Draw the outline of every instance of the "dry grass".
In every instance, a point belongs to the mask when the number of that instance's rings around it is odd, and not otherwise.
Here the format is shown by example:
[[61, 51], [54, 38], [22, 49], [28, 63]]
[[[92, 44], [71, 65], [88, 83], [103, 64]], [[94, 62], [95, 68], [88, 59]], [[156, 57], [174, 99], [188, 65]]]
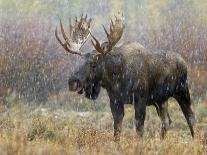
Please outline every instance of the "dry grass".
[[115, 143], [113, 139], [112, 120], [109, 109], [104, 112], [81, 112], [64, 111], [60, 109], [55, 111], [51, 111], [42, 107], [36, 108], [35, 110], [31, 110], [28, 106], [23, 105], [19, 105], [9, 109], [6, 113], [1, 113], [0, 122], [0, 154], [70, 154], [164, 154], [207, 154], [207, 132], [205, 132], [207, 125], [205, 120], [207, 119], [206, 110], [206, 106], [203, 104], [196, 105], [194, 109], [197, 115], [198, 124], [196, 132], [197, 136], [196, 140], [192, 140], [184, 119], [177, 105], [173, 103], [169, 108], [173, 123], [169, 132], [165, 140], [160, 140], [159, 135], [159, 127], [160, 122], [153, 108], [148, 108], [145, 129], [145, 135], [143, 139], [138, 139], [135, 133], [133, 121], [133, 109], [131, 105], [126, 108], [126, 115], [124, 120], [122, 137], [120, 143]]
[[[176, 104], [170, 104], [169, 110], [173, 121], [171, 128], [165, 140], [161, 141], [159, 137], [159, 131], [160, 121], [154, 109], [148, 107], [145, 126], [145, 134], [143, 140], [136, 137], [134, 126], [134, 112], [132, 106], [127, 106], [123, 126], [123, 133], [120, 143], [115, 143], [113, 139], [113, 123], [107, 100], [106, 94], [101, 95], [95, 104], [86, 100], [80, 100], [80, 96], [69, 95], [63, 91], [67, 84], [68, 74], [78, 65], [75, 57], [71, 56], [67, 57], [64, 52], [64, 49], [59, 46], [54, 36], [54, 30], [58, 23], [56, 15], [66, 14], [66, 18], [70, 13], [75, 14], [74, 10], [80, 10], [79, 4], [73, 8], [68, 15], [61, 6], [57, 11], [56, 1], [52, 0], [49, 5], [44, 1], [47, 8], [41, 7], [41, 2], [38, 10], [35, 4], [36, 11], [32, 11], [31, 8], [26, 5], [30, 3], [25, 3], [25, 9], [29, 9], [30, 15], [20, 11], [17, 13], [13, 10], [6, 7], [1, 11], [0, 18], [0, 28], [1, 32], [0, 37], [0, 84], [6, 84], [22, 99], [26, 99], [33, 102], [30, 107], [25, 104], [18, 104], [14, 105], [18, 99], [11, 99], [12, 95], [8, 97], [10, 109], [4, 113], [4, 106], [0, 105], [0, 154], [101, 154], [191, 154], [207, 154], [207, 84], [206, 80], [207, 74], [207, 37], [206, 16], [202, 16], [200, 9], [189, 12], [192, 8], [193, 3], [188, 6], [183, 0], [176, 5], [172, 4], [163, 10], [171, 10], [163, 13], [161, 5], [164, 1], [159, 3], [158, 7], [151, 2], [153, 8], [149, 9], [150, 14], [155, 9], [165, 23], [156, 25], [150, 23], [155, 21], [162, 23], [161, 19], [146, 14], [144, 17], [141, 12], [146, 12], [145, 8], [141, 9], [140, 14], [138, 9], [129, 5], [125, 6], [127, 19], [129, 17], [125, 34], [122, 38], [123, 42], [132, 41], [137, 41], [152, 50], [159, 49], [174, 51], [180, 53], [186, 60], [189, 64], [189, 72], [192, 100], [196, 103], [201, 101], [204, 103], [194, 105], [194, 109], [198, 122], [196, 130], [197, 138], [192, 140], [184, 118], [180, 110]], [[106, 23], [102, 17], [104, 16], [108, 19], [111, 10], [118, 11], [109, 5], [112, 5], [106, 1], [103, 9], [99, 10], [99, 6], [94, 10], [94, 4], [90, 2], [85, 6], [89, 11], [92, 10], [90, 14], [96, 17], [97, 25]], [[35, 109], [31, 107], [34, 102], [38, 105], [37, 101], [45, 101], [47, 105]], [[99, 31], [92, 31], [99, 37], [103, 36], [103, 30]], [[13, 5], [17, 10], [21, 10], [21, 6], [22, 1], [18, 1], [18, 5]], [[91, 46], [89, 43], [83, 51], [89, 52]], [[45, 11], [49, 13], [46, 15], [40, 13]], [[88, 112], [75, 112], [70, 110], [83, 111]], [[204, 6], [204, 2], [198, 1]], [[105, 9], [109, 10], [107, 15]], [[201, 17], [203, 21], [198, 22]], [[130, 23], [130, 18], [134, 20]], [[115, 4], [120, 2], [116, 0]], [[9, 4], [5, 0], [5, 4]], [[55, 6], [51, 8], [51, 4]]]

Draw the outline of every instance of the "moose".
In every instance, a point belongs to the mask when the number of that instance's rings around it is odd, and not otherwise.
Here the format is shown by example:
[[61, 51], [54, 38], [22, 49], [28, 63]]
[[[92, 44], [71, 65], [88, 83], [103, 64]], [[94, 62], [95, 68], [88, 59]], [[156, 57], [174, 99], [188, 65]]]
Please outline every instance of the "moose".
[[[69, 24], [69, 35], [66, 34], [62, 23], [60, 19], [60, 26], [63, 42], [58, 34], [58, 29], [55, 30], [55, 35], [57, 40], [67, 52], [80, 56], [84, 61], [83, 65], [80, 66], [78, 70], [71, 75], [68, 82], [70, 91], [76, 92], [80, 94], [84, 93], [86, 97], [93, 100], [97, 99], [102, 87], [106, 90], [110, 100], [110, 106], [114, 122], [114, 136], [116, 141], [119, 141], [122, 128], [122, 123], [124, 115], [124, 104], [134, 104], [135, 112], [135, 121], [137, 136], [142, 138], [146, 111], [146, 106], [152, 105], [155, 106], [157, 113], [161, 120], [161, 138], [164, 138], [171, 122], [167, 107], [168, 105], [167, 100], [171, 97], [175, 98], [179, 105], [185, 117], [191, 132], [192, 137], [194, 137], [195, 116], [192, 110], [187, 78], [187, 66], [185, 61], [178, 53], [169, 51], [151, 51], [146, 49], [140, 44], [136, 42], [131, 42], [125, 43], [118, 47], [115, 46], [122, 36], [125, 27], [123, 15], [118, 14], [118, 16], [115, 16], [115, 20], [111, 20], [109, 31], [103, 26], [104, 31], [107, 37], [107, 41], [100, 43], [97, 38], [94, 37], [91, 32], [92, 19], [82, 15], [80, 18], [76, 18], [74, 24]], [[90, 36], [92, 37], [91, 42], [94, 48], [92, 52], [83, 54], [80, 50]]]

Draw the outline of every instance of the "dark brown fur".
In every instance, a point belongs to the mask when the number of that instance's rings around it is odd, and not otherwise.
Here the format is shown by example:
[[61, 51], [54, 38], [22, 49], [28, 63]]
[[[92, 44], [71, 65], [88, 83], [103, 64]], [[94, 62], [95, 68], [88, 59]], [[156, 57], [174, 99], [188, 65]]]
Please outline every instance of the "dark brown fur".
[[187, 79], [187, 70], [186, 63], [179, 54], [173, 52], [157, 51], [148, 51], [143, 46], [138, 43], [128, 43], [119, 47], [115, 47], [111, 53], [105, 56], [101, 55], [97, 55], [96, 51], [86, 54], [84, 57], [85, 62], [75, 74], [73, 74], [69, 80], [69, 87], [71, 91], [79, 91], [79, 93], [85, 92], [86, 96], [91, 99], [97, 99], [101, 87], [106, 89], [110, 99], [110, 105], [114, 121], [114, 133], [116, 140], [119, 140], [124, 112], [124, 104], [130, 104], [134, 103], [135, 110], [136, 130], [138, 135], [142, 137], [146, 110], [146, 106], [151, 105], [155, 106], [162, 122], [161, 133], [163, 139], [171, 120], [167, 111], [167, 105], [166, 101], [171, 97], [175, 98], [178, 102], [190, 128], [192, 136], [194, 136], [193, 126], [195, 123], [195, 119], [191, 107], [190, 95], [189, 93]]

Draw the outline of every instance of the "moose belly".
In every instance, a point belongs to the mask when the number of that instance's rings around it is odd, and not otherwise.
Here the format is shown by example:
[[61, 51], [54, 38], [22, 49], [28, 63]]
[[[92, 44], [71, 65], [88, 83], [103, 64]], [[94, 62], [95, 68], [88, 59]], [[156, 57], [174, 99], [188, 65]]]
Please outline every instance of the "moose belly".
[[175, 83], [165, 83], [161, 84], [156, 87], [150, 91], [148, 96], [147, 99], [148, 104], [154, 104], [156, 101], [156, 103], [161, 102], [165, 102], [168, 98], [173, 96], [176, 86]]
[[124, 90], [120, 89], [115, 91], [111, 89], [107, 89], [107, 93], [108, 93], [110, 99], [112, 99], [116, 100], [121, 103], [126, 104], [132, 104], [133, 102], [133, 93], [130, 92], [123, 89]]
[[133, 94], [121, 93], [120, 94], [120, 101], [125, 104], [132, 104], [133, 102]]

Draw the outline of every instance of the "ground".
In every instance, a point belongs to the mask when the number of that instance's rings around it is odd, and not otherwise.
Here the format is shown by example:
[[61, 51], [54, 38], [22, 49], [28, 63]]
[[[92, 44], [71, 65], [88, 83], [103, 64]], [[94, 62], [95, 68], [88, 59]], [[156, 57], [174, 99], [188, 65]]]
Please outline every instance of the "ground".
[[185, 120], [177, 104], [172, 100], [169, 104], [169, 111], [173, 122], [165, 140], [161, 140], [159, 135], [160, 121], [153, 107], [148, 107], [147, 112], [144, 137], [140, 139], [135, 135], [133, 106], [127, 105], [126, 108], [123, 126], [123, 131], [120, 143], [114, 142], [113, 135], [113, 123], [111, 114], [109, 108], [103, 111], [88, 111], [80, 112], [60, 109], [52, 110], [47, 107], [49, 106], [42, 105], [34, 108], [29, 105], [18, 103], [17, 105], [13, 105], [8, 111], [1, 113], [0, 122], [0, 154], [80, 154], [157, 154], [161, 155], [168, 154], [207, 154], [207, 122], [207, 105], [202, 103], [193, 105], [197, 120], [196, 133], [196, 138], [193, 140], [190, 135], [190, 133]]

